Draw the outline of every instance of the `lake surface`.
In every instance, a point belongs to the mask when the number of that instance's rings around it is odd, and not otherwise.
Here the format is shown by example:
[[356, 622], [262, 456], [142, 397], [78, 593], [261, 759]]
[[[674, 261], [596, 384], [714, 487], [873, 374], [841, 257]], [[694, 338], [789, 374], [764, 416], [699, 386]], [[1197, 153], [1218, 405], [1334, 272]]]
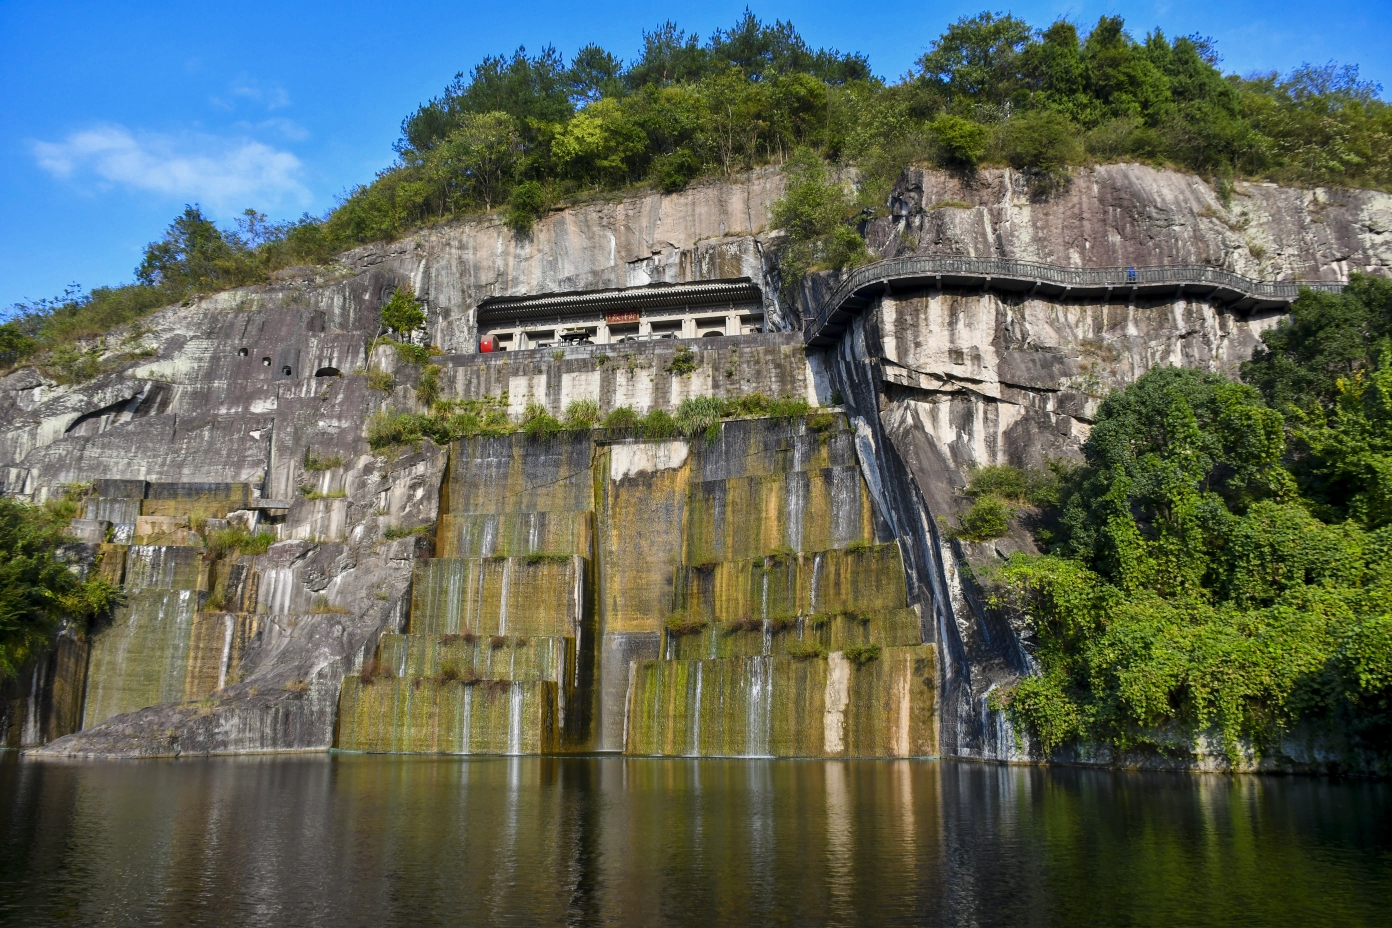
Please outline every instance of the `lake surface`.
[[10, 753], [0, 759], [0, 922], [27, 925], [434, 925], [438, 924], [803, 925], [1348, 925], [1392, 923], [1392, 790], [1386, 784], [1283, 778], [1197, 776], [1003, 767], [943, 761], [791, 761], [592, 758], [433, 758], [342, 755], [309, 757], [89, 763], [21, 760]]

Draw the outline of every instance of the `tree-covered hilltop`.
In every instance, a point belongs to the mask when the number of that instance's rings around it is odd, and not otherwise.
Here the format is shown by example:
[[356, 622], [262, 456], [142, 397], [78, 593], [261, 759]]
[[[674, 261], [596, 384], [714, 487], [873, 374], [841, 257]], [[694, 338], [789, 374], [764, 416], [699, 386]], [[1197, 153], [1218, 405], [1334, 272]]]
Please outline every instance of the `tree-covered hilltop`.
[[[403, 120], [395, 164], [352, 191], [323, 218], [276, 224], [249, 210], [231, 231], [221, 231], [194, 206], [177, 218], [164, 239], [149, 246], [133, 285], [79, 292], [18, 307], [17, 320], [0, 327], [0, 364], [7, 365], [84, 335], [97, 333], [187, 295], [260, 281], [278, 267], [325, 262], [349, 246], [397, 237], [414, 227], [459, 216], [499, 211], [520, 234], [552, 206], [599, 192], [649, 185], [671, 191], [698, 179], [795, 159], [797, 185], [776, 214], [796, 231], [791, 269], [840, 268], [868, 259], [855, 224], [884, 208], [888, 188], [907, 164], [925, 163], [963, 172], [984, 165], [1008, 165], [1028, 173], [1043, 190], [1065, 179], [1070, 167], [1093, 162], [1142, 161], [1199, 173], [1225, 194], [1234, 177], [1261, 177], [1287, 183], [1392, 189], [1392, 110], [1352, 67], [1302, 67], [1289, 74], [1242, 78], [1223, 74], [1211, 40], [1127, 32], [1121, 17], [1103, 17], [1088, 30], [1062, 19], [1041, 29], [1010, 15], [983, 13], [951, 24], [905, 76], [888, 82], [874, 75], [866, 55], [810, 48], [790, 22], [765, 23], [748, 13], [704, 41], [669, 22], [643, 35], [643, 52], [628, 64], [596, 45], [585, 46], [568, 61], [553, 48], [488, 57]], [[827, 181], [826, 165], [855, 168], [854, 192]]]
[[1355, 770], [1392, 764], [1392, 282], [1357, 275], [1343, 295], [1304, 293], [1243, 369], [1243, 384], [1187, 369], [1156, 369], [1103, 401], [1079, 467], [1041, 476], [993, 467], [974, 474], [976, 502], [963, 519], [962, 535], [980, 538], [1006, 531], [973, 510], [1017, 512], [1032, 526], [1047, 555], [1014, 557], [999, 573], [995, 604], [1025, 617], [1040, 673], [993, 697], [1048, 752], [1062, 745], [1101, 744], [1184, 756], [1188, 739], [1215, 730], [1234, 761], [1250, 748], [1259, 754], [1298, 726]]

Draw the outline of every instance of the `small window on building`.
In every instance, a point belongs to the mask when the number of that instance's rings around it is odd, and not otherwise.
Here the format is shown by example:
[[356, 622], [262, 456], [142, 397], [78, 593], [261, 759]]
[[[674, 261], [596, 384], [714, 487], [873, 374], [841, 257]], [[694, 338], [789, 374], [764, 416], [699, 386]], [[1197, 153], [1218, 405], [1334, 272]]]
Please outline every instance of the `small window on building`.
[[263, 366], [270, 367], [272, 363], [272, 359], [269, 357], [263, 357], [261, 361]]
[[248, 354], [248, 349], [244, 347], [239, 349], [238, 354], [239, 357], [246, 357]]
[[287, 365], [282, 368], [282, 374], [287, 377], [292, 376], [293, 372], [292, 368]]

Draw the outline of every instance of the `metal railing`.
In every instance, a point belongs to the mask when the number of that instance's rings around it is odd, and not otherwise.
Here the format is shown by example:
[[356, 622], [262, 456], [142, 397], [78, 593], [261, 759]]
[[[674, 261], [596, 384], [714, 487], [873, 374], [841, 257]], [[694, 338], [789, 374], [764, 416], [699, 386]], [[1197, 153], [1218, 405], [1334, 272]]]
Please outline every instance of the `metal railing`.
[[1075, 268], [995, 258], [916, 256], [890, 259], [861, 267], [850, 273], [833, 291], [821, 307], [812, 326], [807, 330], [809, 339], [820, 332], [829, 317], [855, 292], [865, 287], [898, 279], [943, 276], [966, 276], [984, 279], [996, 278], [1088, 289], [1194, 285], [1227, 289], [1259, 300], [1286, 302], [1294, 300], [1302, 287], [1331, 292], [1341, 292], [1345, 284], [1325, 281], [1257, 281], [1221, 269], [1205, 266], [1127, 267], [1109, 268]]

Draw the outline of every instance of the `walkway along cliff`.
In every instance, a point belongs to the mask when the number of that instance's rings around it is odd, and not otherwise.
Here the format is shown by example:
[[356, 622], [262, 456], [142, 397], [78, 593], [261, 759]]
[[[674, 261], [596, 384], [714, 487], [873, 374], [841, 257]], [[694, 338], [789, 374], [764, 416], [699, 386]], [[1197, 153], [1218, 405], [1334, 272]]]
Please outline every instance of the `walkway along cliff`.
[[[1233, 372], [1305, 280], [1336, 286], [1353, 270], [1385, 274], [1392, 263], [1392, 196], [1241, 185], [1226, 206], [1199, 179], [1128, 164], [1081, 170], [1063, 190], [1041, 198], [1014, 172], [985, 170], [972, 179], [909, 170], [865, 238], [883, 260], [839, 280], [810, 279], [786, 302], [767, 208], [782, 192], [778, 173], [558, 211], [522, 240], [493, 220], [456, 223], [343, 255], [339, 263], [163, 310], [97, 344], [105, 373], [79, 384], [27, 367], [0, 379], [4, 492], [36, 501], [83, 484], [74, 558], [124, 584], [128, 604], [89, 637], [70, 631], [2, 692], [5, 743], [53, 754], [157, 755], [339, 749], [468, 753], [603, 751], [676, 755], [1029, 757], [1030, 746], [985, 706], [990, 690], [1032, 669], [1017, 628], [980, 605], [970, 569], [1030, 544], [1024, 536], [974, 546], [947, 540], [968, 466], [1075, 455], [1103, 393], [1162, 363]], [[793, 396], [821, 409], [806, 417], [729, 419], [690, 439], [599, 428], [369, 447], [368, 424], [382, 411], [423, 412], [428, 375], [442, 400], [522, 414], [530, 406], [674, 411], [688, 397]], [[377, 340], [382, 303], [410, 283], [428, 313], [413, 341], [442, 348], [432, 375]], [[480, 335], [515, 350], [479, 354]], [[243, 547], [215, 544], [239, 526]]]

